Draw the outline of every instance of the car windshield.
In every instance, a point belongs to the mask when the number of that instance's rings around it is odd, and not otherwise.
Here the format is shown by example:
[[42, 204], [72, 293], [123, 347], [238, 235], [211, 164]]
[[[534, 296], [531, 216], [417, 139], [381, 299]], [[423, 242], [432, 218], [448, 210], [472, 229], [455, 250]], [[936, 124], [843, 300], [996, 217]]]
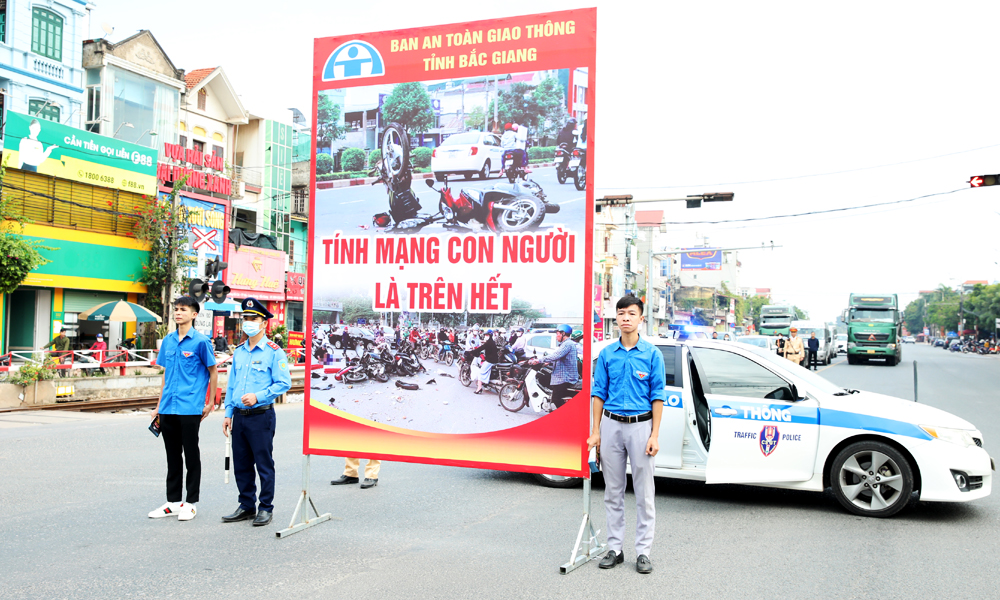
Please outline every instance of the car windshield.
[[447, 138], [442, 144], [442, 146], [457, 145], [470, 145], [479, 143], [480, 134], [475, 132], [468, 132], [465, 133], [453, 135]]
[[837, 334], [837, 340], [840, 341], [846, 341], [847, 339], [847, 335], [845, 334]]
[[815, 388], [827, 394], [834, 394], [843, 392], [845, 389], [834, 384], [810, 370], [796, 367], [786, 359], [772, 352], [767, 351], [763, 349], [751, 346], [748, 350], [771, 364], [776, 365], [783, 369], [791, 371], [796, 379], [801, 380]]
[[872, 310], [852, 309], [850, 315], [851, 321], [887, 323], [895, 323], [895, 311], [891, 310]]
[[807, 340], [811, 337], [811, 333], [815, 333], [817, 338], [821, 340], [824, 339], [825, 331], [824, 329], [804, 328], [800, 328], [798, 331], [799, 338], [800, 337]]
[[788, 324], [791, 320], [791, 316], [762, 316], [762, 323], [767, 324]]

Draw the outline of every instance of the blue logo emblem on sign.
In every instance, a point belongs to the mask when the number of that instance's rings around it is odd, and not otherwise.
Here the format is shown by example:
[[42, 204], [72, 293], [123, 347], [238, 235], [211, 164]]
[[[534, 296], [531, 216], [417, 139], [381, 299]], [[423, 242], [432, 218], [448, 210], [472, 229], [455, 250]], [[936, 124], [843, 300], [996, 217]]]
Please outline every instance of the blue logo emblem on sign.
[[765, 426], [762, 430], [759, 437], [759, 442], [762, 453], [766, 456], [770, 456], [774, 451], [778, 445], [780, 433], [776, 426]]
[[381, 76], [385, 74], [384, 62], [380, 54], [375, 47], [368, 43], [358, 40], [352, 40], [341, 45], [330, 54], [323, 69], [322, 81], [342, 80], [356, 78]]

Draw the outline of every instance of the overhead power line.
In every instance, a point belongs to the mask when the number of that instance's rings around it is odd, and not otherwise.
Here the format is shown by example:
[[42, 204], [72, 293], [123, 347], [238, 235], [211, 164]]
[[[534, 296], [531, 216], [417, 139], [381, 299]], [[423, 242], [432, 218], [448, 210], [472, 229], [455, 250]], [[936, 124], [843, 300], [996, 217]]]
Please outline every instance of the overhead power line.
[[989, 149], [1000, 147], [1000, 143], [986, 146], [927, 157], [864, 167], [827, 172], [780, 177], [767, 179], [701, 184], [658, 186], [634, 186], [630, 185], [620, 186], [602, 186], [595, 188], [601, 190], [627, 190], [674, 189], [688, 188], [711, 187], [734, 185], [742, 185], [777, 182], [844, 174], [903, 165]]
[[[945, 192], [933, 193], [907, 199], [862, 205], [798, 213], [760, 217], [754, 217], [738, 219], [687, 221], [662, 221], [656, 225], [683, 225], [736, 223], [762, 221], [777, 219], [799, 217], [850, 211], [878, 207], [908, 203], [927, 198], [952, 194], [974, 188], [962, 188]], [[613, 225], [624, 225], [628, 223], [617, 223]], [[643, 223], [647, 226], [653, 223]]]

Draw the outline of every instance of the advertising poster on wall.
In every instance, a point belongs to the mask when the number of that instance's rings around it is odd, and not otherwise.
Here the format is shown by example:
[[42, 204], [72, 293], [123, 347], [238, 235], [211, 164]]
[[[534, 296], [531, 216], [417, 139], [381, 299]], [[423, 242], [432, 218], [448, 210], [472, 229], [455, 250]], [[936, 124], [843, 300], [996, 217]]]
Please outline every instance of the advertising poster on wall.
[[681, 255], [681, 270], [685, 271], [700, 270], [704, 271], [709, 270], [721, 270], [722, 266], [721, 250], [708, 248], [707, 249], [686, 249]]
[[4, 128], [4, 156], [7, 168], [34, 172], [88, 184], [142, 194], [154, 194], [157, 188], [156, 174], [157, 150], [96, 134], [58, 123], [14, 112], [7, 112]]
[[[587, 9], [315, 40], [314, 57], [314, 152], [307, 293], [307, 334], [311, 345], [303, 453], [381, 458], [391, 460], [578, 476], [586, 474], [585, 440], [589, 429], [590, 346], [594, 305], [591, 285], [593, 191], [587, 175], [593, 163], [596, 10]], [[504, 350], [525, 329], [524, 357], [544, 358], [561, 347], [552, 331], [531, 331], [536, 323], [555, 321], [583, 328], [583, 342], [565, 341], [578, 356], [579, 381], [569, 388], [570, 398], [550, 400], [546, 370], [522, 369], [521, 380], [530, 379], [543, 393], [534, 397], [503, 386], [517, 378]], [[389, 381], [352, 375], [350, 368], [385, 359]], [[396, 357], [431, 342], [437, 347], [407, 365], [396, 365]], [[488, 346], [467, 355], [463, 350], [483, 347], [488, 337], [498, 349], [495, 367], [483, 368], [482, 361], [494, 352]], [[558, 142], [565, 143], [567, 161], [557, 165], [554, 158]], [[337, 322], [330, 322], [322, 307], [340, 306]], [[360, 180], [362, 169], [374, 169], [377, 177]]]

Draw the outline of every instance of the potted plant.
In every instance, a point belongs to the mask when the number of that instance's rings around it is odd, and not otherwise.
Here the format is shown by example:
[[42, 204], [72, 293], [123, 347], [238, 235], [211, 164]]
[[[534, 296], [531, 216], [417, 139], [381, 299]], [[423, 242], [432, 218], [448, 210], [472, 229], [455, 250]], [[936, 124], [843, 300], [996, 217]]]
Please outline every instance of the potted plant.
[[155, 330], [157, 338], [156, 343], [156, 347], [159, 352], [162, 344], [163, 339], [165, 338], [169, 331], [168, 327], [166, 323], [162, 323], [157, 325]]
[[22, 404], [29, 405], [54, 403], [56, 398], [56, 390], [54, 384], [50, 381], [56, 377], [55, 359], [49, 355], [43, 363], [26, 363], [7, 377], [6, 383], [21, 386], [18, 396]]

